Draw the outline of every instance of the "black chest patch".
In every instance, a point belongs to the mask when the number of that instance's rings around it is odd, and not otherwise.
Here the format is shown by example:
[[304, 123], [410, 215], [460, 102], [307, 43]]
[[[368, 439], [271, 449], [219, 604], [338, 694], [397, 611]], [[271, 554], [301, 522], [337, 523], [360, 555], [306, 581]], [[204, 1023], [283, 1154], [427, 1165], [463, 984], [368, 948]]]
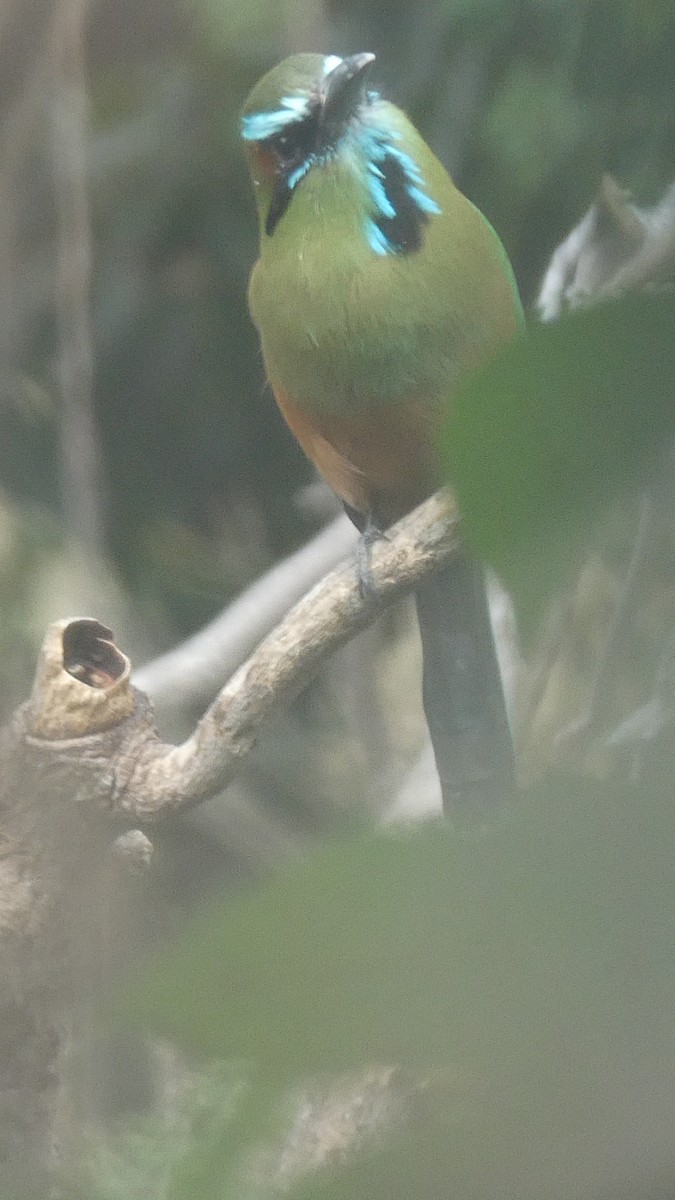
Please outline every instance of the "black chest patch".
[[426, 190], [425, 182], [415, 161], [395, 143], [375, 142], [367, 161], [367, 182], [374, 209], [366, 222], [366, 234], [372, 249], [379, 255], [415, 253], [422, 247], [424, 228], [432, 215], [440, 213], [440, 208]]
[[399, 160], [388, 153], [377, 165], [382, 175], [380, 182], [383, 192], [393, 211], [393, 215], [379, 214], [375, 219], [375, 224], [394, 253], [403, 254], [415, 252], [421, 248], [423, 227], [429, 221], [429, 214], [420, 208], [410, 193], [410, 181]]

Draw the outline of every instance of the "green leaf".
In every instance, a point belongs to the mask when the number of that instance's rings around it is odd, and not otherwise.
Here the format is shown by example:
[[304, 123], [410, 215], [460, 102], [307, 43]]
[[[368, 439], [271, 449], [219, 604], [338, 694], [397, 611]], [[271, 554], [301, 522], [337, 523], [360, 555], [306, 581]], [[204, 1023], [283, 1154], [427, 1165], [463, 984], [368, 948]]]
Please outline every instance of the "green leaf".
[[[415, 1197], [519, 1195], [519, 1200], [607, 1195], [632, 1172], [675, 1167], [671, 1133], [675, 1112], [674, 1020], [675, 906], [671, 853], [675, 828], [675, 809], [666, 796], [639, 794], [629, 788], [596, 789], [563, 780], [530, 798], [495, 831], [484, 837], [459, 836], [443, 825], [340, 844], [288, 867], [257, 890], [209, 908], [178, 945], [158, 958], [125, 1004], [125, 1018], [194, 1049], [255, 1064], [256, 1077], [277, 1093], [310, 1075], [372, 1064], [400, 1064], [432, 1080], [428, 1111], [382, 1159], [367, 1157], [348, 1169], [347, 1184], [307, 1193], [317, 1197]], [[203, 1168], [192, 1162], [189, 1174], [220, 1178], [217, 1138]], [[223, 1162], [232, 1160], [232, 1135], [223, 1140]], [[246, 1127], [248, 1144], [256, 1143], [255, 1129]]]
[[675, 437], [675, 297], [664, 294], [628, 298], [571, 315], [554, 324], [532, 328], [528, 336], [506, 348], [462, 387], [453, 401], [446, 442], [447, 471], [460, 500], [467, 538], [481, 557], [494, 566], [513, 595], [526, 634], [531, 632], [547, 600], [574, 574], [598, 516], [620, 496], [630, 496], [664, 470], [666, 450]]

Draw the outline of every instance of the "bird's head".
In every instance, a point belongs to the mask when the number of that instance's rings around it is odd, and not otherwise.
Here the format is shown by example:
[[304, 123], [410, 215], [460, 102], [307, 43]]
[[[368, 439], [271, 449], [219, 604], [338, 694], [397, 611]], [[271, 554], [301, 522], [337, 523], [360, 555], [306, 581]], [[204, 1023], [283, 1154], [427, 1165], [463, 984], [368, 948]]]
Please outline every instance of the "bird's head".
[[250, 94], [242, 115], [242, 133], [256, 190], [263, 239], [272, 238], [288, 217], [289, 210], [300, 208], [295, 198], [303, 196], [306, 217], [331, 206], [357, 214], [361, 235], [374, 255], [405, 254], [420, 249], [424, 227], [431, 216], [442, 211], [429, 190], [423, 171], [423, 159], [432, 155], [403, 113], [368, 85], [374, 54], [363, 53], [345, 57], [302, 54], [289, 57], [263, 77]]

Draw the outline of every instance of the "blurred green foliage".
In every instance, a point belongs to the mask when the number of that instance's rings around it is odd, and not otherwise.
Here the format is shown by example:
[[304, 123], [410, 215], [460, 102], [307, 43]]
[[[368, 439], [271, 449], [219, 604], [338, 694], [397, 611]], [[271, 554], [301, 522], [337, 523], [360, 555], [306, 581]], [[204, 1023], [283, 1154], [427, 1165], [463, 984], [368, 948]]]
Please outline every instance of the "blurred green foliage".
[[658, 1038], [659, 1013], [669, 1029], [672, 1015], [665, 990], [673, 982], [675, 928], [669, 856], [675, 815], [654, 790], [640, 802], [637, 790], [616, 785], [608, 789], [563, 779], [527, 796], [491, 835], [461, 835], [437, 821], [421, 830], [355, 840], [329, 847], [284, 870], [249, 894], [215, 904], [142, 979], [132, 1007], [155, 1032], [211, 1054], [257, 1061], [270, 1078], [283, 1084], [303, 1073], [342, 1070], [367, 1062], [403, 1061], [418, 1068], [452, 1062], [492, 1076], [501, 1057], [509, 1058], [517, 1045], [528, 1058], [541, 1039], [551, 1038], [549, 1070], [556, 1054], [569, 1054], [568, 1038], [586, 1024], [591, 1046], [617, 1034], [621, 1024], [645, 1016], [644, 1003], [653, 1004], [655, 1025], [646, 1020], [645, 1039]]
[[487, 367], [477, 372], [456, 394], [448, 423], [446, 454], [449, 476], [459, 496], [466, 535], [478, 554], [496, 570], [515, 601], [522, 633], [531, 635], [548, 604], [579, 573], [597, 521], [614, 504], [655, 485], [672, 469], [672, 448], [675, 444], [675, 302], [672, 293], [633, 297], [572, 314], [551, 325], [532, 327], [526, 337], [502, 351]]
[[650, 789], [592, 786], [563, 778], [535, 791], [490, 836], [462, 836], [437, 823], [419, 831], [338, 844], [294, 865], [251, 893], [207, 909], [175, 946], [145, 971], [124, 1006], [127, 1018], [196, 1052], [250, 1063], [247, 1099], [232, 1125], [227, 1120], [191, 1149], [168, 1191], [173, 1200], [234, 1198], [242, 1157], [270, 1134], [270, 1116], [290, 1085], [318, 1075], [373, 1064], [395, 1064], [427, 1082], [420, 1111], [393, 1142], [348, 1161], [334, 1180], [330, 1170], [297, 1196], [434, 1200], [448, 1195], [593, 1200], [600, 1196], [665, 1198], [673, 1177], [672, 1126], [675, 1115], [672, 988], [675, 981], [675, 918], [671, 855], [675, 816], [666, 779]]

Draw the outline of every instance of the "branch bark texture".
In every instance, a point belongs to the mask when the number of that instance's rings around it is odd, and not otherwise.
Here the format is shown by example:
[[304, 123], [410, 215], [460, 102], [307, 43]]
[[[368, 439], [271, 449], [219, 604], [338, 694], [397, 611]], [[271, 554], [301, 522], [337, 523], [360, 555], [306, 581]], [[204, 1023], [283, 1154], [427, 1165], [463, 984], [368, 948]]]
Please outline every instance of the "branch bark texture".
[[396, 527], [390, 537], [373, 547], [372, 562], [375, 597], [365, 599], [360, 591], [354, 565], [351, 560], [328, 575], [298, 602], [222, 689], [189, 738], [179, 747], [167, 747], [155, 736], [130, 745], [124, 758], [117, 765], [112, 801], [115, 811], [131, 820], [145, 823], [199, 803], [227, 784], [237, 773], [270, 715], [291, 700], [309, 683], [323, 659], [369, 624], [393, 599], [416, 588], [425, 577], [451, 558], [459, 544], [458, 519], [444, 493], [438, 493]]
[[2, 735], [0, 758], [5, 767], [0, 786], [0, 801], [9, 812], [22, 808], [15, 798], [25, 790], [16, 773], [29, 763], [33, 774], [48, 779], [54, 792], [81, 801], [88, 811], [104, 811], [110, 819], [124, 825], [152, 822], [199, 803], [225, 787], [235, 776], [270, 716], [300, 693], [327, 656], [365, 627], [396, 598], [412, 590], [453, 556], [459, 544], [458, 518], [446, 493], [440, 492], [398, 524], [372, 551], [373, 596], [362, 595], [352, 558], [331, 572], [295, 605], [224, 686], [189, 738], [178, 747], [162, 743], [156, 731], [149, 702], [130, 682], [130, 664], [113, 643], [111, 634], [91, 618], [58, 622], [50, 628], [41, 653], [32, 694]]
[[[179, 746], [164, 745], [157, 734], [148, 700], [130, 682], [131, 664], [115, 645], [110, 631], [91, 618], [64, 620], [51, 626], [43, 643], [31, 695], [0, 733], [0, 951], [0, 1060], [12, 1076], [9, 1084], [0, 1079], [0, 1188], [11, 1185], [13, 1170], [25, 1186], [28, 1175], [35, 1194], [47, 1194], [58, 1109], [59, 1058], [68, 1039], [66, 1014], [84, 1000], [92, 984], [97, 939], [110, 922], [108, 899], [125, 895], [125, 876], [137, 874], [149, 861], [152, 845], [134, 824], [147, 825], [200, 802], [226, 786], [240, 768], [268, 719], [308, 683], [326, 656], [373, 620], [388, 604], [446, 562], [458, 547], [458, 522], [446, 496], [439, 494], [399, 524], [372, 552], [373, 597], [362, 597], [352, 559], [335, 569], [296, 604], [225, 685], [188, 740]], [[84, 945], [88, 946], [85, 975], [81, 972]]]

